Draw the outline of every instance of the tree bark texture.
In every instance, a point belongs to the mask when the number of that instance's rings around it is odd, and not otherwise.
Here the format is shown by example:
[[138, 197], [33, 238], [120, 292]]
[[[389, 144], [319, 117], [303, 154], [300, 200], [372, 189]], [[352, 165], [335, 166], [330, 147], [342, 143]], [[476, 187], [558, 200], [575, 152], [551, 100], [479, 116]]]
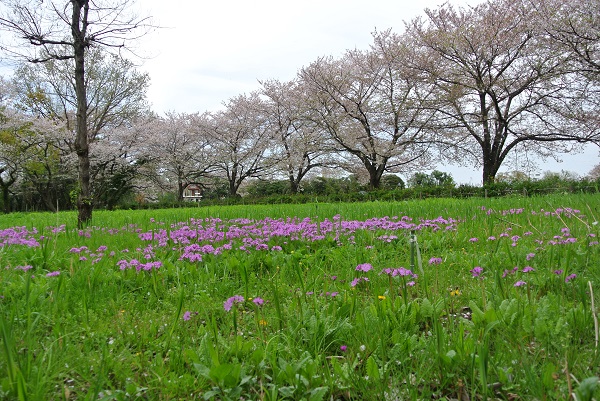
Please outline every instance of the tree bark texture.
[[75, 70], [75, 87], [77, 100], [76, 121], [76, 133], [75, 150], [78, 156], [79, 192], [77, 203], [78, 213], [78, 227], [81, 228], [90, 222], [92, 218], [92, 201], [90, 179], [90, 170], [89, 147], [87, 123], [87, 96], [85, 82], [85, 67], [84, 65], [86, 44], [87, 16], [89, 7], [89, 0], [71, 0], [73, 11], [71, 25], [73, 39]]

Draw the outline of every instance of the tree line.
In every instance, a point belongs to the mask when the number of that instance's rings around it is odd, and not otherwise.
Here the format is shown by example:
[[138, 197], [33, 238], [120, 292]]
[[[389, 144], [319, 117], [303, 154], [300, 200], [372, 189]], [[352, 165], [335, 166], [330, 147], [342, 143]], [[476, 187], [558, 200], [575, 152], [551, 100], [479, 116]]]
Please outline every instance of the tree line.
[[[313, 176], [304, 180], [298, 193], [292, 195], [288, 181], [284, 179], [264, 180], [253, 180], [244, 186], [244, 195], [240, 197], [227, 197], [227, 184], [224, 180], [216, 181], [202, 193], [201, 206], [248, 204], [282, 204], [286, 203], [297, 204], [308, 203], [398, 201], [414, 199], [441, 198], [467, 198], [476, 197], [483, 198], [515, 196], [522, 198], [552, 194], [578, 194], [587, 193], [596, 194], [600, 193], [600, 177], [589, 174], [585, 178], [564, 170], [559, 173], [548, 171], [536, 177], [532, 177], [522, 172], [499, 173], [494, 183], [483, 186], [471, 184], [457, 184], [450, 174], [435, 170], [429, 174], [416, 172], [405, 181], [397, 175], [387, 174], [382, 177], [380, 188], [376, 190], [369, 189], [368, 183], [360, 182], [355, 175], [336, 177]], [[149, 202], [143, 197], [130, 196], [123, 198], [116, 208], [123, 209], [157, 209], [179, 207], [190, 207], [197, 204], [178, 201], [174, 193], [165, 193], [154, 202]], [[447, 178], [442, 181], [437, 180], [441, 175]]]
[[[170, 191], [180, 201], [188, 184], [195, 183], [208, 191], [226, 184], [223, 196], [238, 197], [242, 187], [255, 180], [284, 181], [290, 194], [299, 193], [307, 178], [318, 176], [353, 176], [369, 190], [381, 189], [383, 177], [393, 174], [409, 175], [448, 163], [480, 167], [484, 186], [496, 181], [500, 167], [516, 156], [557, 157], [562, 153], [578, 151], [587, 143], [599, 144], [598, 97], [599, 57], [598, 0], [489, 0], [471, 7], [457, 7], [447, 3], [404, 23], [401, 34], [391, 30], [374, 32], [370, 48], [348, 50], [340, 57], [324, 56], [299, 69], [296, 78], [285, 82], [275, 79], [260, 81], [257, 90], [228, 99], [218, 111], [155, 114], [145, 100], [151, 78], [99, 40], [84, 42], [83, 68], [72, 53], [77, 40], [53, 44], [51, 54], [44, 50], [19, 67], [12, 78], [0, 80], [0, 185], [4, 210], [10, 211], [11, 197], [37, 203], [41, 209], [56, 210], [76, 204], [91, 216], [91, 207], [114, 207], [125, 196], [137, 195], [151, 201]], [[77, 66], [85, 71], [85, 103], [81, 105], [81, 83], [75, 71]], [[100, 6], [83, 0], [70, 2], [74, 8]], [[81, 171], [88, 171], [90, 188], [83, 188]], [[0, 25], [15, 30], [9, 23], [14, 17], [0, 17]], [[137, 28], [133, 18], [127, 28]], [[85, 135], [78, 129], [85, 123]], [[45, 41], [45, 36], [31, 40]]]

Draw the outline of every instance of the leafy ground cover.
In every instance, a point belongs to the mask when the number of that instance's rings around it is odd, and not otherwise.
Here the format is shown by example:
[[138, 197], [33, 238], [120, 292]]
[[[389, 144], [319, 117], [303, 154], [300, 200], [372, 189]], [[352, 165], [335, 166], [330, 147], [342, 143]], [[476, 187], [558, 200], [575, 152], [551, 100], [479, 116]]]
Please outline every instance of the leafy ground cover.
[[41, 400], [165, 400], [188, 399], [255, 400], [361, 400], [450, 399], [467, 400], [592, 399], [600, 394], [597, 383], [600, 372], [597, 316], [600, 290], [600, 203], [597, 195], [573, 195], [557, 197], [420, 201], [198, 208], [173, 210], [98, 212], [91, 227], [80, 231], [67, 224], [75, 222], [74, 213], [0, 215], [0, 399]]

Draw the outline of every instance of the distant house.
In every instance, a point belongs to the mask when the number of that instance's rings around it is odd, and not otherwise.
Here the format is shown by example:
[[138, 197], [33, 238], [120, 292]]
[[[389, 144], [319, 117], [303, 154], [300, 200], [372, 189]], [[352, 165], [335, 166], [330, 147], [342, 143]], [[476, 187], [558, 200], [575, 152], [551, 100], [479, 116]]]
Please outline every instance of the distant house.
[[185, 201], [196, 202], [200, 202], [202, 198], [202, 189], [200, 185], [195, 183], [191, 183], [186, 186], [186, 187], [183, 192], [183, 200]]

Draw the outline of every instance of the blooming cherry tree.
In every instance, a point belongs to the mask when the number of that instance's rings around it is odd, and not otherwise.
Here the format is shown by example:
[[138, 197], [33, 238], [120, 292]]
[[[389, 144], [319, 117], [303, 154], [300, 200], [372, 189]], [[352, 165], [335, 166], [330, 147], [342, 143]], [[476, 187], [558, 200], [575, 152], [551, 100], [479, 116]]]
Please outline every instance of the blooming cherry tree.
[[578, 148], [580, 143], [599, 140], [587, 131], [582, 130], [562, 110], [572, 110], [574, 98], [580, 92], [569, 68], [569, 55], [549, 44], [547, 32], [529, 1], [498, 0], [493, 2], [486, 2], [470, 8], [456, 8], [447, 3], [435, 9], [427, 9], [425, 18], [418, 17], [408, 25], [408, 34], [412, 36], [423, 57], [413, 60], [414, 69], [421, 71], [421, 77], [436, 88], [434, 107], [440, 116], [436, 121], [439, 131], [446, 135], [448, 144], [454, 143], [455, 156], [457, 160], [471, 161], [483, 167], [483, 183], [492, 183], [502, 164], [519, 151], [543, 157], [555, 157], [558, 152], [567, 152]]
[[274, 136], [270, 129], [264, 112], [265, 106], [256, 91], [248, 95], [244, 94], [231, 99], [225, 104], [226, 109], [213, 114], [209, 126], [205, 129], [204, 134], [210, 144], [210, 149], [213, 156], [212, 163], [215, 173], [220, 175], [227, 180], [229, 191], [229, 196], [236, 196], [241, 184], [248, 178], [257, 177], [270, 171], [277, 162], [277, 158], [268, 157]]
[[433, 141], [429, 141], [424, 128], [432, 115], [423, 105], [430, 89], [421, 85], [411, 70], [403, 67], [413, 57], [409, 44], [385, 33], [376, 34], [373, 48], [368, 51], [351, 50], [340, 59], [329, 57], [321, 58], [301, 70], [299, 75], [307, 93], [307, 101], [313, 113], [313, 120], [322, 127], [338, 145], [339, 150], [353, 158], [358, 159], [368, 174], [370, 188], [378, 188], [385, 171], [397, 172], [409, 165], [419, 163], [426, 165], [430, 154], [429, 150]]
[[322, 134], [317, 125], [313, 124], [307, 117], [306, 106], [301, 97], [302, 87], [297, 81], [281, 82], [276, 80], [262, 81], [261, 94], [266, 98], [264, 102], [264, 111], [274, 140], [271, 144], [269, 153], [276, 163], [275, 170], [282, 170], [290, 183], [290, 192], [295, 193], [299, 192], [301, 180], [312, 170], [325, 165], [327, 156], [333, 151], [333, 147]]

